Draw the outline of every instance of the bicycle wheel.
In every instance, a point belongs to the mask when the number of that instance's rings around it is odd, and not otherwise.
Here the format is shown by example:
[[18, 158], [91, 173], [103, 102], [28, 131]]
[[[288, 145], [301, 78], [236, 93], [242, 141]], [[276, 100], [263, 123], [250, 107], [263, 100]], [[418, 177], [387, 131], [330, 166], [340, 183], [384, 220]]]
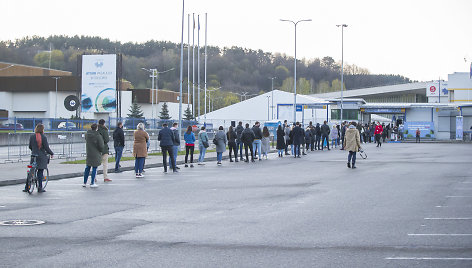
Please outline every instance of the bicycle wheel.
[[45, 170], [45, 174], [43, 175], [42, 188], [45, 189], [47, 185], [49, 176], [49, 172], [47, 168]]
[[30, 172], [32, 171], [30, 171], [27, 176], [27, 190], [29, 194], [32, 194], [34, 190], [36, 182], [34, 181], [34, 177], [32, 173]]

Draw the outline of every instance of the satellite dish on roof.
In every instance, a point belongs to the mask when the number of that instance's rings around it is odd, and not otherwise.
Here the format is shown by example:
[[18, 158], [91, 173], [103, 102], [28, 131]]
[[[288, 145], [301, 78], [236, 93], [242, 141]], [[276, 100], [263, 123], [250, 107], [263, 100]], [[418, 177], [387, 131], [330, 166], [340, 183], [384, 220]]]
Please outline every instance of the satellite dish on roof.
[[80, 104], [80, 102], [77, 96], [73, 95], [70, 95], [65, 98], [64, 103], [65, 108], [70, 111], [74, 111], [78, 109]]

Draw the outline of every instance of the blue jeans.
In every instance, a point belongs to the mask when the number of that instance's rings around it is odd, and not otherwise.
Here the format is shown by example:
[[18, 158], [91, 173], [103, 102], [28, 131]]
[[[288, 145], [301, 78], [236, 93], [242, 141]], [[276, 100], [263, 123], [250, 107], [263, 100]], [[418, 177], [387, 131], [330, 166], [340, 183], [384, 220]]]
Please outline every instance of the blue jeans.
[[257, 139], [253, 141], [253, 147], [256, 152], [257, 150], [257, 153], [260, 159], [261, 157], [261, 144], [262, 144], [261, 140], [257, 140]]
[[138, 174], [142, 173], [144, 167], [144, 163], [145, 157], [136, 157], [135, 160], [135, 173]]
[[118, 171], [119, 169], [119, 165], [122, 155], [124, 147], [120, 146], [118, 147], [114, 147], [115, 149], [115, 156], [116, 162], [115, 167], [115, 171]]
[[284, 150], [285, 149], [278, 149], [278, 154], [281, 155], [283, 154]]
[[204, 160], [206, 149], [203, 145], [199, 145], [199, 157], [198, 161], [201, 162], [205, 161]]
[[355, 165], [356, 160], [356, 156], [357, 152], [349, 151], [348, 158], [348, 163], [350, 163], [351, 162], [351, 158], [352, 160], [352, 165]]
[[91, 180], [91, 184], [92, 186], [95, 182], [95, 180], [97, 169], [97, 167], [86, 166], [84, 173], [84, 184], [86, 184], [88, 179], [88, 177], [90, 173], [90, 169], [92, 168]]
[[217, 161], [220, 162], [222, 161], [222, 157], [223, 153], [221, 152], [217, 152]]
[[[173, 152], [173, 156], [175, 165], [176, 165], [176, 159], [178, 154], [178, 150], [180, 146], [178, 145], [174, 145], [172, 148]], [[169, 155], [169, 168], [172, 168], [171, 165], [172, 162]]]
[[297, 145], [293, 145], [294, 151], [293, 155], [296, 156], [300, 156], [300, 144], [295, 144]]
[[244, 145], [242, 141], [238, 142], [236, 142], [236, 151], [239, 150], [239, 154], [241, 159], [243, 158], [243, 149]]

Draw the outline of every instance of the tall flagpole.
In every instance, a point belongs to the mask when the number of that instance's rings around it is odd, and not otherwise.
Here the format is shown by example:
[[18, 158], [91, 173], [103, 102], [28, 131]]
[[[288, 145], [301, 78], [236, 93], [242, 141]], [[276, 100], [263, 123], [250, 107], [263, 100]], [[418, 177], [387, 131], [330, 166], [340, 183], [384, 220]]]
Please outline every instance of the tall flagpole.
[[198, 118], [200, 119], [201, 112], [200, 111], [200, 52], [199, 37], [200, 27], [199, 18], [199, 14], [197, 17], [198, 26], [197, 35], [197, 81], [198, 85], [197, 88], [198, 94], [197, 92], [198, 98]]
[[207, 105], [207, 97], [206, 99], [207, 93], [207, 13], [205, 13], [205, 60], [205, 76], [204, 81], [205, 93], [205, 121], [206, 123]]
[[183, 87], [183, 54], [184, 28], [184, 24], [185, 18], [184, 13], [184, 9], [185, 3], [184, 5], [185, 0], [183, 0], [182, 13], [182, 22], [181, 41], [181, 46], [180, 73], [180, 83], [179, 112], [179, 124], [178, 128], [179, 134], [180, 136], [182, 124], [182, 107], [183, 91], [182, 93]]
[[188, 62], [188, 68], [187, 81], [188, 93], [187, 100], [188, 104], [187, 106], [189, 109], [190, 103], [190, 14], [188, 14], [188, 58], [187, 56]]
[[192, 97], [192, 113], [195, 118], [196, 116], [195, 111], [195, 41], [195, 19], [194, 12], [193, 14], [193, 27], [192, 48], [192, 55], [193, 53], [192, 60], [192, 86], [193, 90]]

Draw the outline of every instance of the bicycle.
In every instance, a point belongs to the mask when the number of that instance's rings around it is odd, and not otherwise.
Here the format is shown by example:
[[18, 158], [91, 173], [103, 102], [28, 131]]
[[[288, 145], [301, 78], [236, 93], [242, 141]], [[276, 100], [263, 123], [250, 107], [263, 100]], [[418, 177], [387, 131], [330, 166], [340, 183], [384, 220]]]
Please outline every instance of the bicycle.
[[[31, 164], [26, 167], [28, 167], [27, 176], [27, 187], [26, 187], [29, 194], [32, 194], [34, 191], [34, 187], [38, 188], [38, 192], [39, 190], [38, 186], [37, 169], [37, 159], [38, 155], [31, 155]], [[45, 170], [45, 174], [43, 173], [42, 185], [42, 189], [45, 189], [47, 185], [49, 176], [49, 172], [47, 168]], [[48, 164], [49, 162], [49, 154], [48, 156]]]

